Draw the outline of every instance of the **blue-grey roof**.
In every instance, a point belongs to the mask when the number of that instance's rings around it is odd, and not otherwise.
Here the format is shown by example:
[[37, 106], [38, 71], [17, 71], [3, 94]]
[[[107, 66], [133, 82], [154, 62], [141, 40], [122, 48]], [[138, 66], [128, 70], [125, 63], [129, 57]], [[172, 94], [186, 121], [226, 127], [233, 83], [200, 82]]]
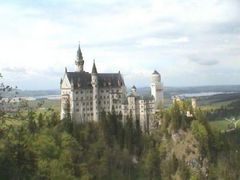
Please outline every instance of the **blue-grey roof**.
[[[97, 74], [98, 80], [98, 85], [100, 88], [103, 87], [111, 87], [113, 88], [125, 86], [125, 84], [121, 74], [117, 73], [99, 73]], [[91, 74], [87, 72], [67, 72], [67, 76], [71, 84], [72, 82], [74, 86], [74, 88], [92, 88], [91, 81]]]
[[154, 70], [153, 74], [155, 74], [160, 75], [158, 71]]

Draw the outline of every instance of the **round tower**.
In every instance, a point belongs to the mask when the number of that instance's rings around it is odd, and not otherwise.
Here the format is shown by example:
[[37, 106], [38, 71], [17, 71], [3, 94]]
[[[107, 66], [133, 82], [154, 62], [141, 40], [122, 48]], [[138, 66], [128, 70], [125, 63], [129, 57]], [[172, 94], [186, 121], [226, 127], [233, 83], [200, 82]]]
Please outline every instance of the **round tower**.
[[98, 84], [97, 69], [95, 64], [95, 60], [94, 60], [92, 69], [91, 78], [91, 82], [93, 90], [92, 93], [93, 91], [93, 99], [92, 97], [93, 101], [93, 119], [94, 121], [98, 121], [99, 119], [99, 112], [98, 108], [99, 110], [98, 106], [99, 102], [98, 104]]
[[135, 85], [131, 88], [131, 91], [132, 95], [137, 96], [137, 89]]
[[196, 110], [197, 106], [197, 99], [196, 98], [192, 98], [191, 101], [192, 106], [193, 110]]
[[154, 97], [155, 103], [157, 106], [161, 104], [163, 104], [163, 87], [161, 81], [161, 75], [155, 70], [152, 75], [151, 80], [151, 95]]

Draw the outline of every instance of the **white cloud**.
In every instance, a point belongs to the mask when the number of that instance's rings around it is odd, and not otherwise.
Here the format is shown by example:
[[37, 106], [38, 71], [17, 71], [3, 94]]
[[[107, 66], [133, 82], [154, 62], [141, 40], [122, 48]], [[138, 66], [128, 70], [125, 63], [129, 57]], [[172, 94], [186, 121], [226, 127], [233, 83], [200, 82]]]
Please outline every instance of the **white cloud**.
[[[50, 76], [54, 79], [60, 79], [59, 72], [64, 71], [64, 66], [74, 69], [74, 61], [78, 41], [80, 40], [87, 70], [91, 70], [92, 61], [95, 57], [100, 72], [119, 71], [126, 75], [126, 81], [132, 84], [136, 81], [143, 85], [148, 85], [148, 73], [155, 69], [159, 69], [165, 79], [165, 84], [170, 85], [189, 84], [196, 83], [192, 78], [185, 82], [176, 78], [188, 77], [197, 73], [203, 84], [205, 77], [199, 72], [203, 70], [210, 74], [210, 67], [203, 67], [197, 63], [189, 63], [188, 57], [194, 55], [200, 58], [202, 63], [211, 59], [220, 62], [211, 71], [218, 72], [223, 68], [238, 70], [239, 56], [240, 31], [237, 25], [240, 24], [239, 17], [240, 7], [237, 0], [201, 0], [188, 0], [184, 1], [174, 0], [167, 0], [137, 1], [122, 2], [117, 0], [97, 1], [76, 0], [64, 1], [50, 1], [41, 6], [36, 2], [21, 4], [17, 1], [0, 3], [0, 26], [1, 30], [0, 37], [0, 67], [15, 70], [15, 73], [7, 72], [11, 79], [15, 79], [17, 70], [24, 69], [32, 75], [28, 77], [22, 76], [22, 81], [17, 81], [23, 87], [32, 87], [26, 82], [36, 79]], [[49, 84], [42, 81], [42, 87], [47, 89]], [[235, 83], [240, 83], [239, 79], [235, 78]], [[139, 79], [140, 75], [144, 80]], [[208, 78], [205, 83], [208, 84]]]
[[156, 46], [167, 46], [178, 43], [182, 44], [183, 43], [187, 43], [189, 42], [189, 38], [187, 37], [181, 37], [177, 38], [146, 38], [139, 41], [141, 42], [137, 42], [138, 46], [139, 47]]

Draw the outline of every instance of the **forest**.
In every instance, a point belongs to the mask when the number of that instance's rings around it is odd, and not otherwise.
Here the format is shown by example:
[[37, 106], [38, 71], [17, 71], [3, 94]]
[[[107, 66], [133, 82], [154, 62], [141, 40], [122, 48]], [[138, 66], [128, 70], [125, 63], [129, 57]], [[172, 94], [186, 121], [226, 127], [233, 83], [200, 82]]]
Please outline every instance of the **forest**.
[[[53, 179], [59, 180], [82, 179], [86, 180], [95, 179], [113, 180], [120, 179], [135, 179], [164, 180], [177, 179], [181, 180], [192, 179], [190, 180], [218, 179], [235, 180], [240, 178], [240, 150], [238, 138], [240, 134], [238, 129], [229, 133], [222, 133], [213, 129], [209, 125], [208, 120], [205, 112], [198, 108], [194, 110], [191, 105], [190, 101], [184, 100], [185, 101], [173, 103], [170, 107], [163, 109], [156, 114], [154, 126], [149, 133], [142, 133], [138, 120], [134, 121], [130, 116], [125, 123], [121, 123], [121, 117], [114, 112], [110, 113], [101, 112], [100, 122], [90, 122], [82, 124], [74, 124], [71, 119], [70, 114], [67, 118], [60, 120], [59, 113], [50, 108], [48, 110], [40, 112], [39, 110], [30, 108], [26, 102], [22, 104], [18, 111], [14, 113], [7, 113], [1, 110], [0, 121], [0, 179], [18, 180], [39, 179], [44, 180]], [[186, 111], [190, 111], [192, 117], [186, 116]]]

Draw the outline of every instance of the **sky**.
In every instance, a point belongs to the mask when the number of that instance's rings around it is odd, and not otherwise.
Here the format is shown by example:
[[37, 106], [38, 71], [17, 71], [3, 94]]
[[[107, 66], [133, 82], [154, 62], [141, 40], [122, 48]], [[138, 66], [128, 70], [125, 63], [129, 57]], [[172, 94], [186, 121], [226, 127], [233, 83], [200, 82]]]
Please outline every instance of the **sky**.
[[165, 86], [188, 86], [219, 85], [240, 84], [240, 0], [130, 0], [126, 1], [118, 0], [23, 0], [10, 0], [6, 1], [0, 0], [0, 72], [4, 77], [4, 82], [22, 89], [32, 90], [55, 89], [60, 89], [60, 80], [63, 76], [65, 67], [70, 71], [74, 71], [77, 49], [80, 42], [85, 63], [84, 70], [91, 71], [94, 58], [98, 71], [104, 73], [121, 71], [127, 86], [135, 85], [139, 87], [149, 86], [152, 72], [156, 69], [160, 73]]

